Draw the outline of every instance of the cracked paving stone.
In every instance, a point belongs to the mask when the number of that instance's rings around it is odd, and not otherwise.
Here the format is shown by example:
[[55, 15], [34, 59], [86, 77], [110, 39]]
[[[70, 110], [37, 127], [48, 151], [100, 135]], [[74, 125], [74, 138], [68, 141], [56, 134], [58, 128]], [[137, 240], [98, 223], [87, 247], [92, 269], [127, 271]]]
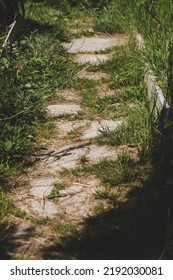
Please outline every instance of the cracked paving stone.
[[78, 146], [70, 147], [72, 146], [67, 146], [56, 151], [46, 159], [45, 160], [45, 169], [50, 172], [55, 172], [60, 171], [64, 168], [73, 169], [80, 165], [80, 161], [82, 157], [87, 157], [87, 159], [93, 162], [97, 162], [105, 158], [112, 157], [116, 157], [116, 150], [108, 146], [103, 146], [91, 145], [90, 143], [85, 146]]
[[56, 128], [63, 132], [65, 134], [75, 129], [81, 128], [86, 126], [89, 122], [90, 121], [84, 120], [80, 121], [62, 121], [56, 122]]
[[53, 156], [51, 156], [46, 160], [46, 164], [49, 171], [52, 172], [59, 171], [63, 169], [63, 168], [67, 168], [71, 169], [76, 167], [78, 163], [79, 160], [87, 153], [88, 149], [88, 147], [77, 147], [65, 146], [64, 148], [56, 151]]
[[31, 187], [32, 185], [31, 191], [33, 195], [39, 198], [42, 198], [44, 195], [44, 197], [48, 196], [51, 192], [54, 186], [52, 185], [55, 183], [59, 182], [61, 181], [57, 178], [53, 178], [49, 177], [49, 178], [42, 177], [42, 178], [34, 180], [31, 183]]
[[59, 213], [59, 210], [56, 204], [45, 199], [44, 198], [44, 197], [39, 199], [34, 197], [32, 197], [30, 193], [26, 192], [22, 197], [24, 198], [22, 200], [21, 198], [18, 202], [19, 207], [23, 210], [30, 215], [35, 217], [35, 215], [46, 217], [52, 217], [56, 214]]

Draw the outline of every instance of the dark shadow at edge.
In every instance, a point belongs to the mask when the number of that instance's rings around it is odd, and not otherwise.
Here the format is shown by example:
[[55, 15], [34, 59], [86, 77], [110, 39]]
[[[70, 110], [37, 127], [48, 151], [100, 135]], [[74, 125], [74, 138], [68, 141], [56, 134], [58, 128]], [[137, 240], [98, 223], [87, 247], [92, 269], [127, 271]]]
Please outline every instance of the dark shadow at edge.
[[173, 146], [171, 138], [172, 128], [164, 129], [162, 125], [162, 117], [160, 121], [161, 124], [162, 140], [157, 147], [153, 147], [152, 153], [154, 158], [150, 172], [150, 177], [141, 187], [130, 191], [127, 196], [127, 201], [119, 205], [115, 200], [112, 209], [100, 214], [90, 217], [86, 219], [82, 230], [74, 232], [67, 236], [60, 238], [54, 246], [49, 246], [42, 251], [43, 259], [90, 259], [104, 260], [115, 259], [130, 260], [169, 259], [173, 259], [173, 176], [171, 162], [173, 155]]
[[[21, 226], [21, 230], [17, 225], [13, 224], [7, 228], [9, 229], [3, 227], [0, 228], [0, 231], [4, 230], [3, 231], [5, 237], [0, 241], [0, 249], [1, 247], [0, 254], [0, 260], [8, 260], [13, 259], [13, 254], [17, 252], [23, 244], [31, 239], [35, 234], [35, 228], [33, 227], [28, 227], [22, 228]], [[21, 258], [22, 260], [22, 255]]]

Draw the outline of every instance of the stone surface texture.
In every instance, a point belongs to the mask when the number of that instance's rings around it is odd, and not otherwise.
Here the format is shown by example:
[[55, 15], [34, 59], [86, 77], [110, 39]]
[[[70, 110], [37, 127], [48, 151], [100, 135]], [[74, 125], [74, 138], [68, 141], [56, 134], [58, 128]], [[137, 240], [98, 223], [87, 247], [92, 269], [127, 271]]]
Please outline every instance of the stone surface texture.
[[110, 48], [114, 46], [123, 44], [125, 42], [122, 42], [123, 40], [120, 41], [120, 37], [114, 36], [116, 37], [86, 37], [74, 39], [69, 43], [65, 43], [63, 44], [69, 53], [85, 53], [102, 51], [106, 49]]
[[[64, 101], [47, 106], [47, 112], [52, 116], [56, 117], [55, 124], [58, 137], [49, 142], [48, 152], [40, 155], [40, 160], [37, 166], [37, 173], [33, 173], [33, 177], [30, 182], [30, 188], [20, 190], [15, 198], [18, 205], [32, 217], [47, 217], [52, 218], [58, 214], [64, 214], [67, 220], [78, 220], [80, 224], [82, 219], [90, 214], [93, 208], [97, 203], [94, 197], [95, 190], [102, 188], [100, 181], [90, 174], [81, 178], [77, 181], [75, 177], [67, 183], [64, 189], [57, 190], [60, 195], [55, 201], [47, 196], [55, 189], [56, 183], [63, 183], [64, 181], [61, 171], [65, 168], [69, 170], [87, 164], [96, 163], [104, 159], [117, 159], [117, 149], [107, 146], [98, 146], [92, 143], [92, 139], [100, 135], [101, 131], [115, 131], [121, 124], [122, 120], [104, 120], [106, 119], [94, 120], [86, 117], [86, 119], [72, 119], [56, 120], [65, 115], [78, 117], [79, 112], [81, 112], [80, 95], [73, 89], [62, 90], [58, 89], [56, 93]], [[64, 43], [63, 46], [67, 49], [70, 54], [74, 54], [74, 61], [81, 64], [87, 63], [94, 64], [102, 63], [111, 57], [111, 53], [105, 54], [98, 54], [95, 52], [104, 51], [118, 45], [124, 44], [127, 39], [126, 36], [121, 36], [116, 34], [115, 36], [104, 36], [85, 37], [74, 39], [69, 43]], [[110, 76], [103, 72], [99, 72], [87, 71], [88, 66], [78, 72], [77, 77], [98, 81], [100, 89], [97, 94], [102, 97], [114, 94], [114, 91], [109, 90], [105, 85], [104, 80]], [[68, 133], [79, 128], [81, 133], [77, 134], [77, 139], [68, 139]], [[18, 236], [25, 234], [25, 228], [19, 228], [14, 235]]]
[[64, 115], [77, 115], [80, 111], [81, 110], [80, 105], [76, 104], [56, 104], [54, 105], [49, 105], [47, 108], [48, 112], [52, 115], [56, 117], [60, 117]]
[[123, 122], [119, 120], [113, 121], [115, 120], [100, 120], [102, 121], [98, 121], [91, 123], [90, 127], [87, 129], [82, 137], [84, 139], [90, 139], [94, 138], [98, 136], [104, 131], [112, 131], [116, 130], [121, 124]]

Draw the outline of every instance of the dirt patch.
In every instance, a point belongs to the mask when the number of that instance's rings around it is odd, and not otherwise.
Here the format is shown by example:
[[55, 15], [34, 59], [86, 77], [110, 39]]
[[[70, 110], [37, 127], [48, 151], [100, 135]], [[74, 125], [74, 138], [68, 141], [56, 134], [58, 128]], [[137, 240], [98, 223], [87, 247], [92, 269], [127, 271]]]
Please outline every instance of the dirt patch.
[[80, 102], [80, 98], [76, 91], [72, 89], [69, 89], [65, 90], [57, 90], [56, 92], [59, 97], [68, 102]]
[[113, 90], [109, 88], [107, 84], [101, 84], [97, 86], [97, 88], [98, 96], [102, 98], [103, 97], [110, 96], [114, 96], [119, 93], [120, 90]]

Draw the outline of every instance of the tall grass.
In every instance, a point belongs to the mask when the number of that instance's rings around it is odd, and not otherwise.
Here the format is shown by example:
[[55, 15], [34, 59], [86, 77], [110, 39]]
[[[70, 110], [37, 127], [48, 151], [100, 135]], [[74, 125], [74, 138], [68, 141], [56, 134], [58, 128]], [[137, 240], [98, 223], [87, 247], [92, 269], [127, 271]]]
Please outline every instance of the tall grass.
[[134, 12], [135, 25], [138, 31], [142, 33], [146, 40], [146, 56], [151, 61], [151, 65], [163, 84], [163, 88], [170, 104], [172, 104], [173, 100], [173, 82], [172, 78], [173, 66], [172, 68], [173, 60], [173, 50], [172, 46], [173, 38], [173, 29], [172, 25], [173, 5], [172, 1], [168, 0], [150, 1], [147, 0], [143, 1], [131, 1], [132, 8]]
[[144, 54], [147, 60], [149, 60], [153, 69], [156, 73], [163, 88], [165, 95], [170, 103], [171, 105], [173, 102], [173, 35], [173, 2], [170, 0], [157, 0], [159, 1], [151, 0], [134, 0], [126, 1], [114, 0], [106, 6], [100, 14], [99, 18], [96, 20], [95, 27], [97, 31], [112, 33], [116, 32], [133, 31], [140, 32], [144, 36], [146, 45], [145, 53]]

